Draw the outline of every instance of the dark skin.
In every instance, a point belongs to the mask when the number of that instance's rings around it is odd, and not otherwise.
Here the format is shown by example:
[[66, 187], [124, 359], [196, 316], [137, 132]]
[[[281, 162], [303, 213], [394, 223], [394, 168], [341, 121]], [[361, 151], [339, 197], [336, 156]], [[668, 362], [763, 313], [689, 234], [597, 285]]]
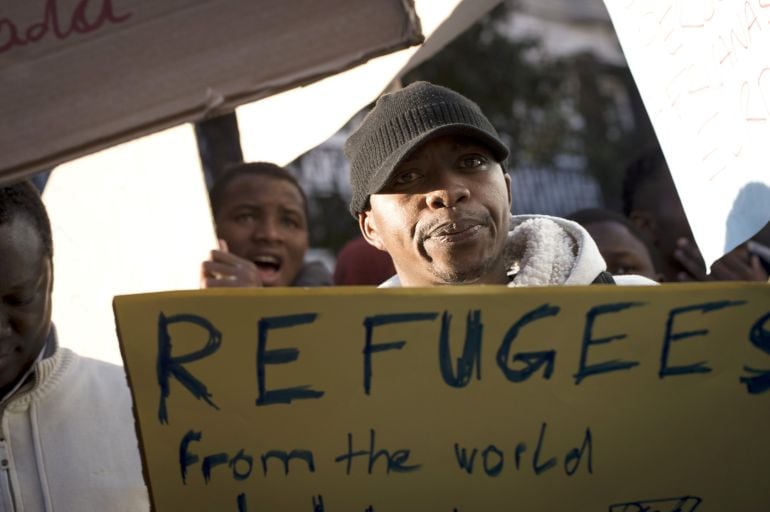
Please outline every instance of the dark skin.
[[309, 243], [308, 226], [303, 197], [294, 185], [285, 180], [267, 176], [242, 175], [233, 180], [224, 192], [220, 207], [215, 219], [220, 248], [211, 252], [210, 259], [202, 263], [201, 280], [203, 287], [234, 287], [291, 286], [301, 269]]
[[596, 243], [602, 256], [607, 264], [607, 271], [614, 275], [634, 274], [641, 275], [656, 281], [660, 280], [661, 276], [655, 269], [650, 253], [641, 240], [632, 234], [623, 224], [609, 220], [585, 223], [584, 226]]
[[387, 251], [391, 256], [403, 286], [428, 286], [454, 284], [503, 284], [507, 282], [504, 248], [507, 236], [510, 206], [510, 180], [487, 147], [473, 139], [449, 135], [429, 140], [418, 147], [395, 169], [383, 189], [370, 197], [371, 208], [359, 215], [359, 226], [366, 240], [378, 249]]
[[719, 281], [768, 281], [768, 274], [762, 266], [758, 256], [750, 254], [747, 248], [747, 244], [743, 244], [728, 253], [718, 260], [711, 266], [710, 273], [706, 274], [704, 259], [694, 242], [683, 237], [678, 243], [678, 247], [674, 255], [685, 270], [676, 275], [679, 281], [704, 281], [708, 280]]
[[0, 396], [4, 396], [17, 384], [34, 362], [44, 346], [51, 327], [52, 266], [50, 257], [44, 254], [42, 241], [31, 220], [22, 215], [0, 226], [0, 260], [2, 264], [0, 275]]

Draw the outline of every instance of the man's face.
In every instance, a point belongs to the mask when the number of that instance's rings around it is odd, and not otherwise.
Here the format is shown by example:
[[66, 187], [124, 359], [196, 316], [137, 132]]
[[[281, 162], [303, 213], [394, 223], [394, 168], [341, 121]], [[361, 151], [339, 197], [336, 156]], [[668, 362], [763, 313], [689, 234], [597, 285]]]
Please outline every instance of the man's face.
[[256, 263], [263, 286], [290, 286], [301, 269], [308, 246], [308, 229], [303, 200], [299, 191], [288, 181], [267, 176], [242, 175], [234, 179], [225, 190], [221, 201], [216, 220], [218, 236], [226, 241], [230, 252]]
[[608, 220], [597, 222], [588, 223], [584, 226], [596, 243], [602, 256], [607, 264], [607, 271], [614, 275], [633, 274], [641, 275], [654, 280], [660, 280], [659, 276], [655, 269], [651, 254], [642, 241], [631, 233], [627, 227], [618, 222]]
[[2, 267], [0, 274], [0, 391], [4, 394], [9, 391], [26, 370], [32, 365], [46, 341], [51, 325], [51, 303], [52, 271], [50, 258], [44, 255], [42, 242], [32, 222], [26, 216], [18, 216], [7, 223], [0, 225], [0, 260]]
[[358, 215], [362, 232], [369, 243], [391, 255], [403, 286], [428, 286], [440, 284], [502, 284], [506, 282], [505, 244], [507, 236], [510, 207], [510, 179], [485, 146], [469, 138], [449, 135], [433, 139], [420, 146], [395, 169], [385, 187], [370, 198], [370, 209]]

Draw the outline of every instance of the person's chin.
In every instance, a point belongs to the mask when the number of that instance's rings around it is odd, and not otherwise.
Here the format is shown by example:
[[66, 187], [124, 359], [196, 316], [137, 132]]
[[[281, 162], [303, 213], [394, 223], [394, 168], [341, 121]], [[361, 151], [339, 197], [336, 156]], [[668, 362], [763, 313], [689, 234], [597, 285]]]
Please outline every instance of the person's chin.
[[484, 247], [475, 246], [463, 251], [452, 251], [436, 256], [433, 262], [438, 274], [443, 275], [453, 284], [465, 284], [486, 283], [490, 282], [492, 272], [498, 267], [497, 260], [490, 252], [488, 246]]
[[471, 243], [467, 244], [462, 244], [442, 245], [434, 248], [428, 254], [434, 261], [439, 263], [447, 268], [454, 268], [460, 270], [467, 267], [483, 266], [490, 258], [488, 243]]
[[283, 277], [281, 273], [273, 272], [260, 272], [259, 276], [263, 287], [271, 287], [284, 286], [284, 281]]
[[442, 262], [434, 266], [433, 274], [437, 279], [438, 284], [454, 285], [469, 284], [474, 284], [484, 281], [486, 266], [480, 265], [478, 261], [453, 260]]

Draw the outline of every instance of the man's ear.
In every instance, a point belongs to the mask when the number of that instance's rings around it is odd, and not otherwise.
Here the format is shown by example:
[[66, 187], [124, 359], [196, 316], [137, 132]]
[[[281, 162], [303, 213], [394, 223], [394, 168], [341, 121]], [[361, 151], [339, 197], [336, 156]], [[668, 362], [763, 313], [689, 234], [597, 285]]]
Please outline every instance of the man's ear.
[[507, 193], [509, 209], [509, 212], [512, 206], [512, 199], [511, 182], [511, 178], [509, 174], [504, 172], [504, 176], [507, 188]]
[[653, 215], [649, 212], [641, 210], [632, 210], [628, 216], [629, 220], [639, 229], [644, 237], [651, 243], [655, 244], [658, 238], [658, 228], [657, 223]]
[[366, 241], [371, 245], [382, 251], [386, 251], [385, 247], [379, 235], [375, 220], [371, 214], [371, 210], [367, 210], [358, 214], [359, 226], [361, 232]]

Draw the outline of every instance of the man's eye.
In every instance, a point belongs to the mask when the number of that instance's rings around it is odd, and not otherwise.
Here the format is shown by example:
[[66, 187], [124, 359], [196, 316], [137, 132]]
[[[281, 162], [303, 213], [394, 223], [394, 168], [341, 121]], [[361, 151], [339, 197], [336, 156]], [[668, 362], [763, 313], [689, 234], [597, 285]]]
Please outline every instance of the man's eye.
[[408, 184], [413, 182], [419, 179], [419, 174], [413, 171], [408, 171], [397, 175], [393, 182], [394, 184], [401, 185]]
[[255, 215], [251, 213], [241, 213], [243, 214], [238, 214], [235, 218], [236, 222], [241, 223], [247, 223], [251, 222], [255, 220]]
[[31, 293], [27, 294], [23, 294], [15, 295], [8, 296], [5, 300], [6, 304], [13, 306], [25, 306], [30, 304], [34, 301], [35, 297], [35, 293]]
[[481, 167], [487, 163], [487, 159], [480, 155], [468, 155], [460, 158], [460, 168], [477, 168]]
[[295, 228], [299, 228], [301, 227], [299, 221], [292, 217], [283, 217], [281, 220], [282, 224], [288, 227]]

